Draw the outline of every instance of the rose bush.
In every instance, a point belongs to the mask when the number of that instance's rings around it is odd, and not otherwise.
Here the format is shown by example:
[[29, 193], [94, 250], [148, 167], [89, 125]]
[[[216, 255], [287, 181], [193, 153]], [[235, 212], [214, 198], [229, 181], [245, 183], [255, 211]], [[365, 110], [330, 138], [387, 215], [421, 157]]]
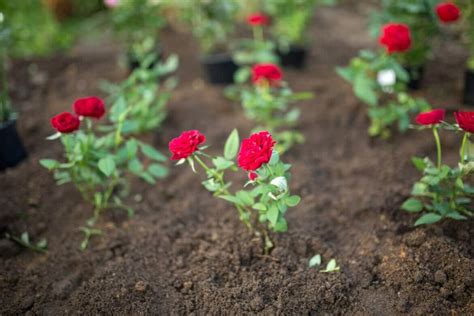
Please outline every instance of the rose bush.
[[[288, 208], [295, 206], [300, 202], [300, 196], [290, 195], [288, 186], [290, 165], [282, 163], [277, 152], [273, 150], [275, 143], [271, 134], [266, 131], [255, 133], [243, 141], [239, 152], [239, 135], [236, 129], [230, 135], [225, 143], [223, 155], [213, 157], [203, 152], [196, 144], [206, 138], [197, 131], [192, 131], [194, 136], [189, 137], [188, 132], [182, 133], [180, 137], [174, 139], [170, 142], [170, 149], [175, 146], [171, 144], [179, 141], [179, 148], [186, 148], [186, 158], [182, 157], [178, 164], [187, 162], [196, 173], [195, 161], [205, 170], [207, 179], [201, 184], [215, 196], [233, 204], [237, 210], [242, 221], [246, 225], [258, 236], [262, 238], [265, 254], [274, 246], [266, 228], [261, 226], [263, 222], [271, 230], [277, 232], [287, 231], [288, 225], [284, 216]], [[230, 192], [231, 183], [225, 181], [225, 173], [230, 170], [237, 171], [234, 160], [238, 154], [238, 165], [248, 172], [249, 179], [244, 188], [233, 193]], [[209, 159], [213, 166], [208, 165], [203, 159]]]

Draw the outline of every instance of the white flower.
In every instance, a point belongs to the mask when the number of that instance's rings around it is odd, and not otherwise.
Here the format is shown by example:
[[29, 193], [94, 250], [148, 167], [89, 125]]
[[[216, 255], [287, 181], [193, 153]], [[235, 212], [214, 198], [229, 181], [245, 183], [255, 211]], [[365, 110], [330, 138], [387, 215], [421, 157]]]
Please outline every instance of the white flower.
[[389, 87], [393, 86], [396, 82], [396, 76], [395, 72], [391, 69], [386, 69], [379, 71], [377, 75], [377, 80], [380, 86], [383, 87]]

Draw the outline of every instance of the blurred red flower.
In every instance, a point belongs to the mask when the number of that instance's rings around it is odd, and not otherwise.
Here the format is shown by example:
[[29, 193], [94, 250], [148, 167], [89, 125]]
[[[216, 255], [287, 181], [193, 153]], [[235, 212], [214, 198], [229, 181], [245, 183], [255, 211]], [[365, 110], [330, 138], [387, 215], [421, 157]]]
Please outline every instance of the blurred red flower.
[[80, 121], [78, 117], [74, 115], [69, 112], [63, 112], [51, 118], [51, 124], [58, 132], [63, 133], [71, 133], [77, 130], [79, 130], [78, 129], [80, 125]]
[[282, 71], [278, 66], [274, 64], [269, 63], [267, 64], [257, 64], [253, 66], [252, 71], [252, 82], [255, 84], [267, 83], [270, 85], [277, 85], [282, 78]]
[[252, 26], [259, 26], [268, 25], [270, 21], [270, 19], [267, 15], [260, 13], [255, 13], [248, 16], [247, 21], [248, 24]]
[[469, 112], [459, 111], [454, 113], [455, 118], [460, 128], [467, 132], [472, 133], [474, 133], [474, 112]]
[[395, 52], [403, 52], [408, 50], [411, 46], [411, 37], [410, 30], [408, 26], [404, 24], [392, 23], [385, 24], [382, 29], [382, 32], [379, 38], [379, 43], [386, 47], [388, 53], [391, 54]]
[[80, 116], [90, 117], [94, 118], [99, 119], [105, 114], [105, 108], [104, 101], [97, 97], [93, 96], [91, 97], [87, 97], [78, 99], [74, 102], [73, 107], [75, 113]]
[[440, 21], [447, 23], [454, 22], [458, 20], [461, 14], [460, 10], [454, 3], [450, 2], [445, 2], [438, 4], [436, 7], [436, 12]]
[[445, 117], [445, 110], [443, 109], [434, 109], [434, 110], [426, 112], [421, 113], [417, 115], [415, 120], [417, 124], [424, 125], [430, 125], [442, 123], [440, 122], [443, 121]]

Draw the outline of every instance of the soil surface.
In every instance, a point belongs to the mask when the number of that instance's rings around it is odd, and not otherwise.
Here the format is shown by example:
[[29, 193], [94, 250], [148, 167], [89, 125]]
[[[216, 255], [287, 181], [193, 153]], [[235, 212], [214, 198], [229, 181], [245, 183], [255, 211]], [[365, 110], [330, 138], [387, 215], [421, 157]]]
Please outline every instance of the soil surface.
[[[27, 161], [0, 175], [0, 234], [7, 232], [18, 235], [27, 230], [34, 241], [46, 237], [50, 247], [46, 254], [38, 254], [20, 247], [6, 239], [0, 239], [0, 314], [199, 314], [354, 314], [359, 315], [404, 314], [474, 314], [473, 221], [447, 221], [428, 227], [413, 227], [415, 217], [400, 210], [400, 205], [409, 195], [412, 183], [420, 176], [409, 161], [415, 155], [434, 157], [435, 149], [430, 133], [412, 132], [395, 136], [388, 141], [370, 139], [367, 135], [368, 122], [365, 106], [354, 97], [350, 87], [333, 71], [336, 65], [345, 65], [361, 48], [374, 47], [375, 41], [367, 36], [366, 23], [371, 8], [359, 1], [318, 10], [311, 28], [312, 45], [308, 66], [304, 71], [287, 70], [285, 77], [296, 91], [313, 91], [316, 98], [301, 104], [302, 118], [300, 128], [307, 141], [286, 154], [283, 159], [293, 164], [292, 191], [302, 196], [302, 203], [288, 213], [289, 233], [272, 236], [277, 244], [269, 256], [261, 256], [261, 246], [239, 221], [235, 210], [224, 201], [216, 200], [201, 186], [199, 177], [185, 167], [171, 167], [170, 177], [152, 186], [134, 180], [131, 199], [137, 214], [129, 220], [120, 212], [106, 213], [99, 225], [105, 234], [93, 239], [85, 253], [78, 250], [82, 235], [78, 229], [93, 212], [71, 185], [56, 186], [51, 175], [37, 163], [40, 158], [61, 158], [59, 142], [44, 140], [52, 131], [48, 121], [52, 115], [69, 108], [74, 99], [86, 95], [103, 95], [97, 85], [102, 80], [120, 81], [127, 74], [117, 66], [118, 47], [106, 41], [80, 44], [70, 55], [37, 60], [15, 61], [11, 73], [13, 102], [20, 113], [19, 130], [29, 154]], [[240, 107], [223, 98], [223, 88], [209, 85], [203, 79], [195, 43], [189, 35], [169, 30], [164, 38], [166, 50], [180, 55], [179, 84], [169, 105], [169, 115], [161, 131], [145, 137], [165, 153], [168, 140], [186, 129], [198, 129], [205, 133], [211, 148], [220, 148], [233, 127], [239, 128], [242, 135], [247, 135], [253, 125], [244, 118]], [[436, 105], [454, 109], [460, 104], [465, 53], [459, 44], [438, 43], [434, 60], [427, 65], [424, 88], [417, 93]], [[319, 252], [325, 264], [334, 257], [341, 269], [334, 273], [322, 273], [308, 266], [308, 260]], [[455, 162], [460, 139], [442, 134], [446, 160]]]

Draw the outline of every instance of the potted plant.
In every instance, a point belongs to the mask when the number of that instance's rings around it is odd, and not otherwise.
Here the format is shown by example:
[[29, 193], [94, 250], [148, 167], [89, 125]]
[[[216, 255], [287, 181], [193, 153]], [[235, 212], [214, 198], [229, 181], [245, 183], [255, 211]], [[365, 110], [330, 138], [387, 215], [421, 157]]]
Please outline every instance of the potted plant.
[[132, 70], [138, 68], [141, 60], [145, 58], [149, 53], [153, 52], [160, 58], [162, 54], [162, 48], [158, 41], [158, 35], [161, 28], [165, 25], [166, 21], [162, 14], [162, 6], [160, 3], [143, 0], [123, 0], [119, 1], [105, 1], [105, 3], [111, 10], [112, 22], [115, 33], [120, 42], [126, 44], [126, 54], [128, 67]]
[[10, 100], [8, 94], [8, 89], [6, 69], [6, 59], [9, 35], [10, 30], [6, 27], [3, 14], [0, 11], [0, 74], [1, 78], [0, 105], [0, 170], [15, 166], [26, 157], [26, 153], [16, 130], [16, 117], [12, 110]]
[[180, 7], [181, 17], [190, 27], [193, 35], [198, 41], [201, 51], [201, 62], [207, 74], [209, 81], [214, 84], [225, 84], [232, 83], [237, 67], [230, 52], [230, 48], [228, 38], [235, 30], [235, 20], [239, 7], [238, 0], [229, 0], [225, 1], [215, 0], [208, 1], [191, 1], [183, 2]]
[[381, 25], [389, 23], [401, 23], [406, 25], [411, 29], [412, 42], [412, 46], [410, 50], [403, 54], [397, 56], [398, 60], [409, 74], [410, 78], [408, 85], [409, 89], [416, 90], [420, 88], [424, 72], [424, 66], [426, 62], [431, 56], [432, 51], [430, 38], [431, 39], [439, 33], [435, 7], [439, 1], [435, 0], [420, 1], [406, 0], [381, 0], [381, 11], [373, 13], [369, 25], [369, 31], [374, 36], [380, 36], [379, 32]]
[[264, 2], [264, 11], [268, 13], [271, 18], [271, 22], [270, 31], [277, 44], [277, 53], [280, 59], [280, 65], [292, 67], [299, 69], [304, 67], [308, 51], [307, 44], [306, 31], [317, 6], [320, 5], [331, 5], [335, 3], [335, 0], [277, 0], [273, 1], [268, 1]]

